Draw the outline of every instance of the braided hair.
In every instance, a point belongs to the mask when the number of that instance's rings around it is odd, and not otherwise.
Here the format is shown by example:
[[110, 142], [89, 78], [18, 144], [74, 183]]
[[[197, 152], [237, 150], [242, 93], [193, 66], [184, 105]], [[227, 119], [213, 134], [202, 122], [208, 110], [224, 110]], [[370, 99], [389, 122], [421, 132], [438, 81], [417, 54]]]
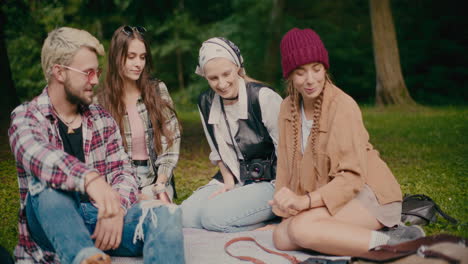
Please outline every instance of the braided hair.
[[[291, 80], [289, 78], [287, 81], [287, 91], [290, 98], [291, 106], [292, 110], [291, 115], [292, 115], [293, 141], [294, 145], [292, 159], [293, 163], [296, 159], [296, 151], [298, 147], [299, 141], [299, 126], [298, 122], [299, 110], [299, 106], [302, 99], [299, 93], [295, 88]], [[328, 73], [326, 73], [326, 78], [324, 88], [318, 98], [315, 100], [313, 108], [313, 124], [310, 138], [314, 157], [316, 154], [316, 147], [319, 128], [319, 123], [321, 115], [321, 110], [323, 99], [324, 90], [327, 83], [333, 84]]]

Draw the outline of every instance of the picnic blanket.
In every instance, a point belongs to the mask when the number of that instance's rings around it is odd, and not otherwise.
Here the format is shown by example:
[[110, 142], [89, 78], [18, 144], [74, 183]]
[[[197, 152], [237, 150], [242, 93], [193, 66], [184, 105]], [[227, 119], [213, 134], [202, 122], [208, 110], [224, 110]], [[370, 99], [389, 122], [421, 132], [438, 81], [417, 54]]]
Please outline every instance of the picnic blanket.
[[[184, 228], [185, 254], [187, 264], [246, 264], [247, 262], [239, 260], [228, 255], [224, 250], [224, 246], [226, 242], [233, 238], [244, 236], [249, 236], [255, 238], [259, 244], [269, 249], [280, 251], [274, 248], [272, 237], [272, 230], [260, 231], [252, 231], [236, 233], [225, 233], [213, 232], [205, 230], [189, 228]], [[255, 257], [269, 264], [290, 264], [285, 258], [265, 252], [252, 242], [246, 242], [242, 241], [234, 244], [229, 247], [230, 252], [235, 255], [242, 255]], [[142, 257], [136, 258], [112, 257], [112, 263], [125, 264], [143, 264]], [[302, 261], [312, 256], [312, 252], [290, 251], [281, 251], [293, 256]], [[334, 259], [349, 259], [349, 257], [326, 256], [318, 255], [313, 256]]]

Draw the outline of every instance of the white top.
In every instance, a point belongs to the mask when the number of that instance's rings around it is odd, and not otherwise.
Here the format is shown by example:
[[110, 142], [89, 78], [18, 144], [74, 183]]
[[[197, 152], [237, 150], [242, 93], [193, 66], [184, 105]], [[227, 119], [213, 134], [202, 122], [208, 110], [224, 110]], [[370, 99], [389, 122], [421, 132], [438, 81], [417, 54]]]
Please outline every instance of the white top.
[[302, 132], [302, 143], [301, 147], [302, 153], [304, 153], [307, 143], [313, 124], [313, 120], [307, 120], [305, 113], [303, 104], [301, 104], [301, 108]]
[[[208, 133], [203, 116], [200, 112], [202, 122], [206, 137], [211, 149], [209, 158], [214, 165], [217, 165], [218, 161], [222, 160], [229, 168], [240, 183], [240, 177], [238, 157], [243, 158], [240, 152], [235, 139], [233, 139], [238, 155], [234, 151], [221, 108], [220, 96], [215, 94], [209, 115], [208, 124], [214, 125], [214, 134], [219, 150], [219, 154], [216, 149]], [[261, 88], [259, 92], [259, 100], [262, 117], [262, 121], [266, 128], [274, 144], [276, 154], [277, 154], [278, 132], [278, 117], [282, 100], [280, 96], [270, 88]], [[239, 78], [239, 97], [237, 103], [230, 105], [225, 105], [225, 110], [231, 131], [232, 136], [235, 136], [238, 130], [238, 119], [248, 119], [248, 111], [246, 86], [244, 79]]]

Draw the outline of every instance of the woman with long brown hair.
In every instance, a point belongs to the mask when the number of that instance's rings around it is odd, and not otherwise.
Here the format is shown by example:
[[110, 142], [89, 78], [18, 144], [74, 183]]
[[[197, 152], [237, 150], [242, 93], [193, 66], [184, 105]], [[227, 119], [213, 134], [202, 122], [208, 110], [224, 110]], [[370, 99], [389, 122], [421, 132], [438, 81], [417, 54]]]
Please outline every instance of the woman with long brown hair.
[[145, 37], [146, 29], [142, 27], [121, 26], [114, 33], [110, 45], [108, 59], [108, 64], [104, 86], [98, 92], [98, 101], [114, 118], [119, 126], [125, 148], [132, 161], [132, 166], [135, 170], [138, 183], [144, 195], [151, 197], [163, 197], [166, 202], [171, 201], [174, 193], [172, 174], [178, 160], [180, 145], [180, 127], [177, 119], [172, 100], [164, 83], [151, 77], [152, 63], [150, 47]]
[[310, 29], [302, 30], [295, 28], [285, 34], [281, 42], [281, 53], [283, 76], [287, 81], [289, 95], [282, 103], [279, 118], [279, 126], [278, 161], [276, 187], [274, 198], [270, 203], [273, 207], [273, 212], [284, 219], [275, 229], [273, 235], [274, 243], [277, 248], [283, 250], [310, 249], [324, 253], [342, 255], [354, 255], [383, 244], [393, 244], [416, 238], [425, 234], [416, 226], [394, 228], [387, 232], [379, 232], [383, 227], [392, 228], [400, 224], [402, 195], [399, 184], [388, 167], [370, 143], [368, 133], [364, 126], [359, 106], [352, 98], [331, 82], [328, 72], [330, 66], [327, 51], [318, 34]]

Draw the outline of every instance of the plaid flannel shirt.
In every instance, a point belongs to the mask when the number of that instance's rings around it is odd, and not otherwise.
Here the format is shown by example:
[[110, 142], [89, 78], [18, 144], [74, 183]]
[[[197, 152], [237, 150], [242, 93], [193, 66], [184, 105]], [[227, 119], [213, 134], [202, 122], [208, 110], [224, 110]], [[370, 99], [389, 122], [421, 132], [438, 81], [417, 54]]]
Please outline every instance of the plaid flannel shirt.
[[57, 255], [52, 252], [42, 250], [32, 239], [28, 231], [25, 207], [28, 193], [33, 195], [40, 192], [47, 187], [67, 191], [85, 192], [84, 185], [84, 177], [87, 173], [95, 171], [104, 176], [107, 182], [119, 193], [122, 207], [126, 209], [133, 205], [137, 200], [138, 189], [129, 161], [121, 142], [121, 137], [117, 125], [111, 116], [98, 105], [81, 106], [85, 163], [80, 162], [77, 158], [64, 152], [58, 128], [58, 119], [54, 113], [46, 87], [41, 94], [30, 102], [20, 105], [11, 113], [11, 125], [8, 131], [11, 149], [15, 157], [18, 177], [20, 196], [19, 229], [19, 242], [15, 250], [16, 263], [60, 263]]
[[[137, 110], [139, 115], [143, 121], [145, 129], [145, 136], [146, 146], [149, 157], [151, 176], [143, 182], [141, 184], [140, 188], [150, 184], [155, 181], [154, 180], [155, 175], [164, 175], [168, 177], [168, 183], [171, 181], [172, 173], [177, 164], [179, 156], [181, 138], [180, 137], [180, 132], [177, 118], [175, 114], [167, 109], [164, 113], [167, 118], [166, 123], [166, 127], [176, 135], [170, 148], [168, 146], [166, 137], [162, 136], [161, 140], [162, 146], [162, 152], [157, 154], [153, 144], [153, 136], [154, 138], [153, 128], [148, 115], [147, 109], [140, 95], [137, 101]], [[125, 114], [123, 121], [124, 127], [124, 132], [127, 143], [127, 152], [130, 158], [132, 155], [132, 136], [128, 114]], [[157, 88], [163, 100], [168, 102], [173, 108], [173, 102], [166, 86], [163, 82], [159, 82], [159, 86]], [[158, 169], [157, 173], [153, 169], [153, 165]]]

